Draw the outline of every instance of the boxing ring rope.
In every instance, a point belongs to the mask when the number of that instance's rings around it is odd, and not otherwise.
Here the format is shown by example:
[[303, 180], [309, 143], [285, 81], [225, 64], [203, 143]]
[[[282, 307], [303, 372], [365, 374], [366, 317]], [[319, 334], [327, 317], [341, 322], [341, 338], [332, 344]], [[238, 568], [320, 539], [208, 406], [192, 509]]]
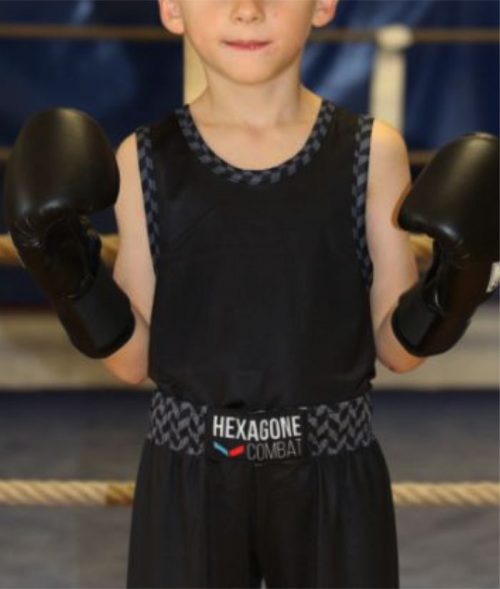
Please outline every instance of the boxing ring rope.
[[[415, 235], [410, 235], [410, 242], [413, 250], [416, 256], [419, 268], [423, 268], [430, 260], [432, 239], [424, 235], [419, 236]], [[20, 261], [15, 248], [9, 235], [4, 235], [0, 234], [0, 265], [13, 266], [20, 265]], [[106, 265], [112, 266], [116, 257], [118, 246], [119, 236], [116, 234], [105, 234], [100, 236], [102, 241], [101, 258]]]
[[[22, 265], [12, 242], [11, 237], [7, 234], [4, 235], [0, 234], [0, 265], [13, 266]], [[100, 236], [102, 241], [101, 257], [104, 263], [109, 266], [113, 265], [117, 253], [119, 236], [116, 234], [106, 234]]]
[[[11, 479], [0, 481], [0, 505], [59, 506], [67, 505], [104, 506], [131, 506], [133, 498], [135, 485], [132, 481], [97, 481], [69, 480], [65, 481], [51, 480], [28, 480]], [[392, 493], [395, 504], [399, 506], [461, 506], [488, 507], [500, 504], [500, 484], [481, 480], [480, 482], [444, 483], [416, 483], [410, 482], [392, 483]]]
[[[500, 40], [500, 31], [493, 28], [462, 28], [458, 29], [430, 28], [419, 28], [411, 29], [397, 25], [373, 29], [313, 29], [308, 40], [315, 43], [373, 43], [378, 45], [383, 69], [389, 72], [390, 67], [401, 76], [400, 82], [404, 80], [403, 52], [409, 46], [415, 44], [442, 44], [457, 43], [498, 44]], [[6, 479], [0, 481], [0, 505], [62, 506], [68, 505], [131, 506], [134, 493], [134, 481], [52, 480], [36, 480]], [[116, 26], [104, 25], [72, 26], [56, 24], [46, 24], [0, 23], [0, 40], [75, 40], [182, 43], [182, 37], [176, 36], [157, 26]], [[392, 484], [392, 491], [395, 504], [401, 506], [471, 506], [482, 507], [500, 504], [500, 483], [491, 481], [463, 482], [420, 483], [407, 481]], [[387, 111], [380, 109], [387, 97], [379, 93], [370, 110], [373, 116], [381, 116], [399, 128], [402, 114], [400, 107], [401, 93], [399, 87]], [[410, 240], [420, 271], [430, 262], [432, 240], [424, 235], [410, 235]], [[20, 262], [9, 235], [0, 235], [0, 265], [17, 266]], [[101, 235], [102, 243], [101, 257], [108, 266], [112, 266], [116, 257], [119, 236], [115, 234]], [[434, 154], [435, 150], [411, 151], [409, 155], [411, 166], [425, 166]], [[0, 146], [0, 165], [7, 160], [10, 150], [8, 146]], [[379, 76], [379, 83], [372, 88], [374, 95], [384, 87], [383, 78]]]
[[[0, 39], [8, 39], [12, 40], [23, 39], [39, 40], [44, 39], [94, 40], [107, 41], [117, 40], [131, 42], [163, 42], [178, 43], [182, 42], [182, 38], [167, 31], [161, 27], [155, 26], [75, 25], [49, 24], [0, 23]], [[498, 43], [500, 39], [500, 32], [494, 28], [457, 28], [453, 29], [437, 28], [417, 28], [411, 29], [413, 43], [476, 43], [485, 44]], [[347, 28], [340, 28], [328, 29], [313, 29], [310, 34], [309, 41], [317, 43], [372, 43], [376, 42], [379, 29]]]

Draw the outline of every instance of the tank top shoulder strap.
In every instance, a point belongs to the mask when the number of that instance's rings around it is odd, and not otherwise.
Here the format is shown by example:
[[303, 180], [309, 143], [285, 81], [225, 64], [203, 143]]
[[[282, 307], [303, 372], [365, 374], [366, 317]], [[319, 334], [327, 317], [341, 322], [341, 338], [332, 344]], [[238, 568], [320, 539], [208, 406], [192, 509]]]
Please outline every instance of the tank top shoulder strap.
[[359, 266], [367, 291], [370, 290], [373, 280], [373, 266], [367, 245], [365, 215], [366, 217], [366, 202], [369, 158], [373, 117], [365, 114], [358, 114], [355, 129], [355, 144], [353, 164], [352, 204], [351, 206], [353, 234]]
[[152, 151], [151, 129], [151, 125], [142, 125], [135, 130], [138, 162], [141, 182], [148, 239], [155, 274], [157, 274], [159, 253], [160, 227], [159, 222], [158, 186], [155, 173]]
[[137, 153], [144, 205], [148, 238], [155, 274], [157, 274], [160, 254], [161, 234], [161, 224], [160, 220], [163, 214], [162, 209], [165, 205], [165, 176], [170, 173], [169, 166], [162, 165], [168, 160], [168, 148], [175, 134], [180, 135], [175, 120], [175, 111], [170, 111], [165, 117], [152, 123], [142, 125], [136, 128], [135, 132], [137, 147]]
[[157, 271], [159, 252], [159, 228], [158, 191], [152, 155], [152, 148], [150, 128], [149, 125], [144, 125], [137, 128], [135, 132], [136, 137], [138, 162], [141, 182], [148, 239], [155, 275]]

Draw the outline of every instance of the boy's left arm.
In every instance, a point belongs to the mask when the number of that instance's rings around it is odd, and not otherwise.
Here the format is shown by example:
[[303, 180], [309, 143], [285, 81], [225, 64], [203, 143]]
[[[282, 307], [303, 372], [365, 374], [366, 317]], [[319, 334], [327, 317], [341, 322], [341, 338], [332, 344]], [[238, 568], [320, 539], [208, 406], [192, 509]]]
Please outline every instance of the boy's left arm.
[[366, 234], [368, 249], [373, 265], [373, 281], [370, 293], [370, 301], [372, 322], [378, 360], [390, 370], [398, 373], [412, 370], [423, 362], [425, 358], [411, 355], [397, 340], [392, 329], [390, 318], [401, 294], [418, 281], [418, 270], [416, 260], [410, 242], [409, 233], [400, 229], [396, 222], [396, 214], [400, 204], [411, 186], [411, 177], [407, 146], [399, 131], [387, 123], [374, 118], [372, 129], [367, 186], [366, 211]]

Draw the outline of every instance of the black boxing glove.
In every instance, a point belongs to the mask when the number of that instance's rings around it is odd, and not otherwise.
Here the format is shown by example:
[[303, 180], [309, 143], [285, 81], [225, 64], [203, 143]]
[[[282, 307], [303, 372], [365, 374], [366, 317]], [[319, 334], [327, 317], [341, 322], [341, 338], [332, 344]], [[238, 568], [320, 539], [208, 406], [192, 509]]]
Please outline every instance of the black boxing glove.
[[400, 227], [413, 233], [424, 233], [433, 238], [433, 259], [429, 269], [416, 284], [401, 295], [390, 319], [394, 334], [407, 351], [416, 356], [424, 357], [447, 351], [463, 336], [477, 307], [489, 298], [499, 284], [499, 141], [497, 137], [484, 133], [472, 133], [455, 140], [443, 147], [422, 171], [403, 202], [397, 218]]
[[84, 354], [92, 358], [104, 358], [116, 351], [130, 339], [135, 327], [135, 320], [128, 297], [118, 286], [100, 259], [101, 240], [86, 215], [113, 205], [117, 198], [119, 187], [119, 173], [113, 150], [99, 125], [85, 113], [76, 110], [55, 108], [37, 113], [28, 120], [19, 133], [6, 166], [4, 185], [4, 207], [6, 223], [21, 261], [50, 300], [72, 344]]

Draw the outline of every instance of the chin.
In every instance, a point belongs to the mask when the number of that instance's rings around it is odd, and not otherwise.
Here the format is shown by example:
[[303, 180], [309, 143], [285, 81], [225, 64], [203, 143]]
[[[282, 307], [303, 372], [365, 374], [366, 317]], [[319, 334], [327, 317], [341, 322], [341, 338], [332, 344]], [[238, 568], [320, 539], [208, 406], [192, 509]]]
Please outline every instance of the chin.
[[286, 64], [279, 68], [276, 64], [262, 64], [259, 68], [259, 65], [245, 64], [241, 63], [236, 65], [232, 64], [228, 67], [227, 63], [218, 70], [222, 75], [236, 83], [239, 83], [243, 85], [250, 85], [263, 84], [268, 82], [279, 76], [282, 71], [288, 67]]

